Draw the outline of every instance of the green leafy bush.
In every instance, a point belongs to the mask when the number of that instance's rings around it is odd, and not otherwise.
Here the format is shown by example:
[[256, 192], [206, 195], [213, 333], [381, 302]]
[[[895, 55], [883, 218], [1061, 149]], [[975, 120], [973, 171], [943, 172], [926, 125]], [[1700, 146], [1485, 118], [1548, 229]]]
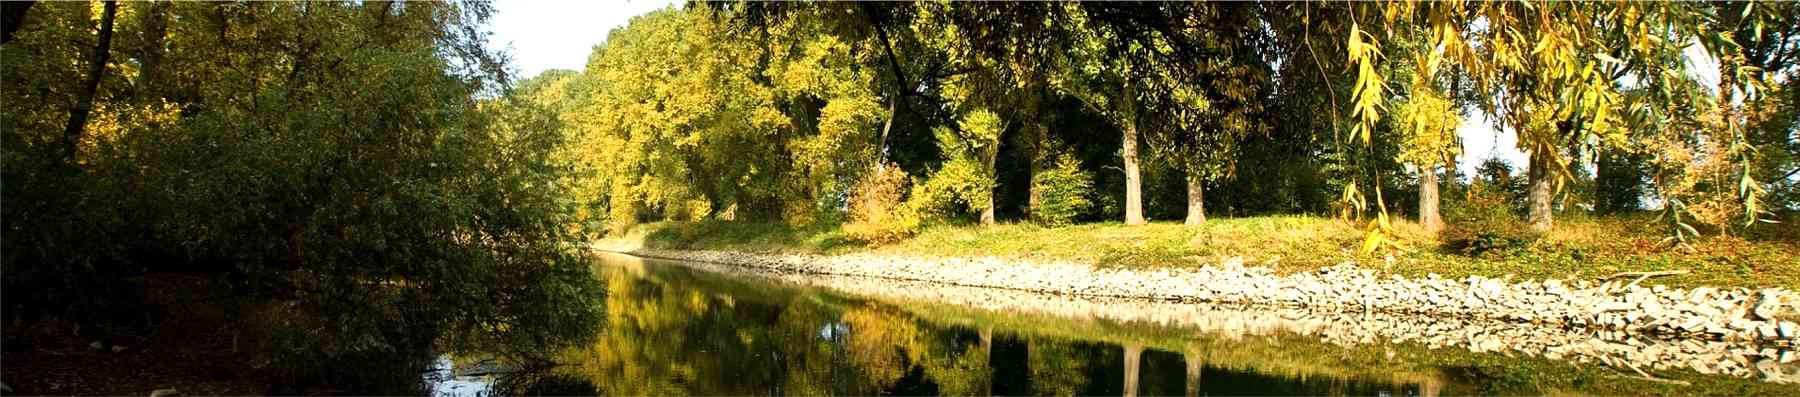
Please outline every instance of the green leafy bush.
[[1031, 211], [1032, 219], [1041, 224], [1052, 226], [1069, 225], [1072, 220], [1092, 207], [1092, 202], [1087, 198], [1093, 190], [1093, 177], [1081, 169], [1079, 160], [1065, 154], [1058, 154], [1055, 158], [1053, 166], [1040, 172], [1033, 176], [1033, 189], [1038, 192], [1038, 199]]
[[920, 221], [916, 212], [904, 206], [904, 199], [910, 182], [905, 172], [896, 165], [887, 164], [872, 171], [853, 187], [848, 203], [850, 221], [843, 226], [844, 231], [849, 239], [867, 243], [883, 243], [896, 241], [910, 236], [917, 231]]
[[992, 187], [992, 180], [981, 174], [973, 162], [962, 159], [955, 159], [948, 162], [936, 172], [918, 182], [906, 202], [907, 209], [915, 211], [927, 218], [942, 218], [964, 210], [979, 208], [986, 204], [990, 196], [984, 193]]
[[994, 157], [997, 153], [999, 133], [1004, 129], [998, 117], [992, 111], [978, 110], [965, 115], [959, 123], [960, 128], [954, 129], [940, 126], [933, 129], [937, 144], [947, 158], [943, 166], [922, 181], [914, 183], [916, 187], [904, 206], [925, 219], [948, 217], [958, 212], [978, 211], [992, 205], [995, 182]]
[[1462, 200], [1453, 200], [1448, 203], [1445, 216], [1448, 227], [1439, 237], [1445, 249], [1455, 253], [1470, 256], [1504, 253], [1527, 247], [1539, 238], [1519, 217], [1508, 194], [1487, 184], [1476, 183]]

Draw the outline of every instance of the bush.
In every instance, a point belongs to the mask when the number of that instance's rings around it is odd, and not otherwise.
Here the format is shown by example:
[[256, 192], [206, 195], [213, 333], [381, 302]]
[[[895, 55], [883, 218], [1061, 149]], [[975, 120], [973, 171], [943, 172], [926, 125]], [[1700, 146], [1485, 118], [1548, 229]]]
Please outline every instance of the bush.
[[920, 217], [931, 219], [947, 217], [953, 214], [985, 207], [992, 196], [989, 193], [994, 186], [993, 180], [980, 172], [979, 165], [972, 160], [958, 157], [947, 162], [938, 170], [922, 181], [917, 183], [905, 203], [902, 209], [913, 211]]
[[1514, 210], [1506, 192], [1490, 188], [1482, 183], [1472, 186], [1465, 199], [1450, 202], [1446, 209], [1447, 229], [1439, 236], [1445, 250], [1468, 256], [1478, 256], [1491, 253], [1502, 253], [1529, 246], [1541, 236], [1531, 231]]
[[1055, 155], [1055, 162], [1053, 167], [1043, 170], [1033, 176], [1032, 187], [1038, 194], [1038, 200], [1031, 209], [1031, 215], [1034, 221], [1047, 226], [1060, 226], [1070, 224], [1072, 220], [1092, 207], [1092, 202], [1087, 199], [1093, 188], [1093, 177], [1081, 169], [1079, 160], [1065, 154]]
[[904, 198], [909, 187], [909, 179], [903, 170], [893, 164], [887, 164], [872, 171], [852, 188], [848, 204], [850, 221], [842, 228], [849, 239], [866, 243], [883, 243], [896, 241], [910, 236], [917, 231], [920, 221], [915, 211], [904, 207]]

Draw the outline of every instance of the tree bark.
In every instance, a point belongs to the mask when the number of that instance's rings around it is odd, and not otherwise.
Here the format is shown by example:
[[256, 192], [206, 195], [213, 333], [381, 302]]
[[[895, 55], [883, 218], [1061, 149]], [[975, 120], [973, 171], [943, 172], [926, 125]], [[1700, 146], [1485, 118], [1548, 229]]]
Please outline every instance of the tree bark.
[[1133, 344], [1125, 347], [1124, 377], [1123, 395], [1127, 397], [1133, 397], [1137, 396], [1140, 364], [1140, 360], [1144, 347], [1138, 344]]
[[987, 191], [989, 198], [989, 204], [984, 208], [980, 214], [980, 225], [994, 225], [996, 222], [995, 211], [994, 194], [992, 188]]
[[980, 221], [982, 225], [992, 225], [996, 223], [995, 214], [995, 210], [998, 204], [995, 190], [998, 186], [997, 179], [997, 157], [1000, 138], [991, 143], [992, 148], [988, 149], [983, 160], [988, 174], [988, 180], [996, 182], [985, 190], [987, 197], [987, 204], [980, 214]]
[[896, 89], [895, 97], [891, 99], [887, 120], [885, 120], [877, 142], [877, 157], [876, 159], [877, 167], [881, 167], [886, 164], [887, 148], [887, 142], [892, 126], [897, 115], [899, 102], [901, 101], [900, 92]]
[[1206, 218], [1203, 199], [1204, 195], [1202, 181], [1190, 171], [1190, 175], [1186, 178], [1187, 206], [1186, 218], [1184, 224], [1190, 226], [1197, 226], [1205, 224], [1207, 220]]
[[1031, 141], [1025, 145], [1030, 152], [1027, 157], [1028, 187], [1028, 194], [1026, 214], [1028, 219], [1036, 219], [1036, 209], [1040, 206], [1041, 192], [1036, 180], [1042, 171], [1043, 163], [1052, 160], [1046, 158], [1045, 142], [1047, 135], [1047, 127], [1040, 124], [1032, 127], [1031, 134], [1026, 138]]
[[1137, 145], [1138, 133], [1134, 117], [1123, 121], [1123, 158], [1126, 188], [1125, 211], [1125, 224], [1130, 225], [1142, 225], [1146, 223], [1143, 215], [1141, 183], [1138, 160], [1138, 150]]
[[1426, 231], [1432, 233], [1438, 233], [1445, 227], [1440, 212], [1440, 201], [1438, 187], [1439, 182], [1436, 167], [1423, 167], [1421, 171], [1421, 176], [1419, 190], [1419, 222]]
[[95, 97], [110, 58], [110, 47], [112, 39], [114, 22], [117, 12], [117, 2], [110, 0], [104, 2], [100, 28], [96, 45], [88, 61], [88, 73], [82, 87], [81, 95], [72, 109], [65, 128], [64, 141], [64, 155], [69, 164], [74, 164], [82, 135], [94, 104]]
[[909, 88], [907, 79], [894, 51], [892, 42], [881, 20], [876, 18], [874, 9], [868, 3], [859, 3], [862, 14], [876, 32], [878, 37], [881, 41], [893, 77], [892, 82], [893, 96], [890, 100], [889, 116], [881, 131], [878, 143], [878, 164], [885, 164], [887, 152], [887, 142], [891, 128], [898, 113], [900, 104], [904, 99]]
[[1548, 232], [1553, 228], [1552, 211], [1552, 195], [1550, 161], [1547, 154], [1531, 153], [1528, 174], [1529, 191], [1527, 196], [1529, 209], [1528, 221], [1532, 230], [1538, 232]]

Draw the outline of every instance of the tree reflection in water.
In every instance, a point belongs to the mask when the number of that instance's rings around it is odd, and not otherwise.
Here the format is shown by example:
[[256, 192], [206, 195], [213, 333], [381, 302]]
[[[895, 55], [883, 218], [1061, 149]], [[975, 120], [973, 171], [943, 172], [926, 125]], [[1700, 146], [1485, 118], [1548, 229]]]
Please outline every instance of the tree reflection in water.
[[1118, 344], [1035, 334], [1028, 330], [1006, 329], [968, 319], [933, 318], [892, 305], [847, 297], [818, 289], [795, 288], [672, 266], [649, 264], [630, 258], [610, 257], [595, 271], [606, 287], [606, 321], [590, 344], [565, 350], [556, 357], [557, 365], [545, 373], [523, 374], [495, 386], [503, 394], [708, 395], [923, 395], [1127, 395], [1204, 394], [1216, 389], [1197, 382], [1204, 377], [1214, 383], [1233, 383], [1255, 390], [1305, 393], [1407, 393], [1407, 387], [1326, 379], [1295, 380], [1210, 368], [1184, 358], [1201, 354], [1197, 348], [1185, 353], [1164, 352], [1140, 343]]

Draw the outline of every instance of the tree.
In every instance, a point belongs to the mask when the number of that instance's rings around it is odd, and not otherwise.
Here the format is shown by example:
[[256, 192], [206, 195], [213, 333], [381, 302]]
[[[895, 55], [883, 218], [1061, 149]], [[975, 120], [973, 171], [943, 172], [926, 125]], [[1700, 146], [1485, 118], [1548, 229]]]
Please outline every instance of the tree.
[[1261, 20], [1254, 7], [1239, 5], [1194, 6], [1183, 9], [1191, 22], [1180, 27], [1187, 35], [1179, 36], [1218, 58], [1193, 60], [1171, 68], [1161, 68], [1148, 82], [1158, 94], [1146, 108], [1152, 128], [1148, 129], [1153, 156], [1184, 171], [1187, 197], [1185, 224], [1192, 226], [1205, 223], [1204, 185], [1233, 175], [1239, 154], [1238, 147], [1242, 140], [1267, 133], [1270, 127], [1259, 118], [1268, 89], [1269, 71], [1265, 56], [1270, 40], [1256, 23]]
[[67, 161], [73, 162], [78, 152], [78, 143], [81, 139], [94, 105], [96, 95], [110, 59], [114, 24], [118, 6], [117, 1], [104, 1], [99, 30], [96, 34], [96, 43], [86, 62], [87, 69], [85, 79], [75, 105], [70, 111], [63, 138], [64, 156]]
[[1089, 13], [1090, 9], [1073, 10], [1070, 64], [1064, 75], [1052, 79], [1052, 86], [1062, 92], [1075, 97], [1118, 127], [1122, 134], [1122, 144], [1119, 155], [1122, 159], [1125, 178], [1125, 224], [1140, 225], [1145, 223], [1139, 160], [1141, 98], [1147, 94], [1142, 80], [1156, 69], [1149, 59], [1154, 47], [1162, 43], [1156, 35], [1138, 36], [1105, 18], [1097, 18]]
[[1440, 201], [1438, 191], [1438, 167], [1455, 165], [1455, 156], [1461, 151], [1456, 132], [1461, 120], [1459, 107], [1445, 97], [1437, 81], [1437, 69], [1442, 60], [1441, 52], [1434, 49], [1415, 57], [1413, 75], [1407, 99], [1394, 110], [1395, 118], [1399, 124], [1396, 132], [1401, 135], [1405, 148], [1401, 155], [1403, 161], [1417, 168], [1420, 176], [1419, 189], [1419, 222], [1428, 231], [1434, 233], [1441, 231], [1444, 225], [1440, 212]]
[[273, 382], [323, 382], [363, 392], [405, 393], [411, 386], [437, 346], [502, 345], [526, 353], [581, 336], [598, 314], [586, 262], [567, 251], [566, 214], [550, 153], [562, 140], [547, 112], [507, 96], [510, 80], [478, 28], [492, 11], [486, 3], [124, 3], [40, 3], [0, 51], [0, 84], [10, 88], [0, 102], [0, 139], [4, 139], [3, 217], [9, 230], [0, 239], [8, 302], [30, 302], [26, 311], [74, 317], [99, 340], [116, 330], [147, 326], [145, 314], [156, 315], [132, 289], [147, 273], [177, 271], [197, 275], [241, 305], [224, 307], [229, 320], [269, 331], [247, 358], [272, 363], [271, 373], [308, 375]]

